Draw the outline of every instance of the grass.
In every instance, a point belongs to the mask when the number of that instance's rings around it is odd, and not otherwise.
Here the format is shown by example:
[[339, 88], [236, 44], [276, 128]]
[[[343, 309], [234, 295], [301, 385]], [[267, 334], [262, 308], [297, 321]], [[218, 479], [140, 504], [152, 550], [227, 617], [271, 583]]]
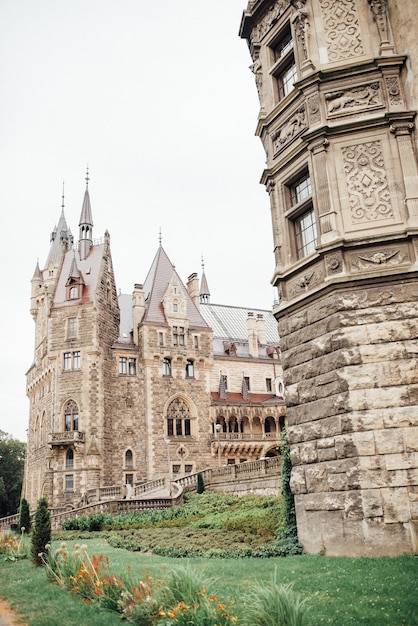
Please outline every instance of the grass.
[[[410, 555], [393, 558], [344, 558], [303, 555], [294, 557], [263, 559], [215, 559], [199, 558], [187, 560], [191, 567], [196, 568], [197, 574], [209, 580], [214, 579], [210, 590], [225, 601], [243, 596], [251, 583], [262, 585], [276, 580], [280, 584], [291, 585], [294, 591], [311, 606], [308, 622], [309, 626], [328, 624], [342, 626], [362, 624], [368, 626], [418, 626], [418, 556]], [[45, 571], [41, 568], [35, 568], [28, 560], [6, 561], [0, 555], [0, 596], [10, 602], [19, 612], [29, 626], [78, 626], [82, 623], [92, 626], [100, 625], [121, 624], [120, 616], [83, 604], [79, 598], [47, 582]], [[163, 580], [175, 567], [185, 566], [186, 561], [136, 553], [111, 547], [104, 537], [86, 540], [89, 554], [103, 554], [109, 557], [112, 571], [116, 574], [124, 574], [129, 564], [138, 575], [145, 573]]]

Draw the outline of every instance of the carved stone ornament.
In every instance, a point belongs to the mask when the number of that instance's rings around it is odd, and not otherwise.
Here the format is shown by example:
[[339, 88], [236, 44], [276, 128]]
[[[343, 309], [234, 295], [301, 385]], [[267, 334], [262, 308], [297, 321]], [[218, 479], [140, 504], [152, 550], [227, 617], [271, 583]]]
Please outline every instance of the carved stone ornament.
[[262, 77], [262, 66], [261, 62], [259, 58], [260, 48], [260, 44], [254, 44], [252, 47], [253, 63], [250, 67], [250, 69], [253, 73], [255, 77], [256, 86], [259, 98], [261, 101]]
[[387, 4], [387, 0], [368, 0], [369, 5], [371, 9], [374, 19], [378, 28], [380, 38], [382, 43], [389, 43], [388, 25]]
[[321, 120], [320, 106], [318, 94], [314, 94], [309, 96], [307, 100], [307, 105], [310, 125], [318, 124]]
[[294, 297], [308, 291], [317, 285], [323, 282], [324, 278], [324, 271], [322, 266], [317, 266], [309, 271], [304, 273], [300, 275], [296, 278], [288, 283], [288, 290], [289, 295]]
[[360, 56], [364, 54], [364, 50], [362, 41], [356, 0], [319, 0], [324, 22], [329, 61], [332, 62]]
[[383, 106], [381, 95], [381, 86], [380, 82], [376, 81], [365, 85], [326, 93], [325, 98], [327, 105], [327, 109], [328, 115], [337, 115], [355, 110], [363, 109], [371, 107]]
[[309, 27], [308, 12], [305, 6], [307, 0], [290, 0], [295, 10], [295, 11], [292, 17], [292, 22], [294, 25], [297, 39], [300, 45], [300, 49], [302, 53], [302, 58], [304, 61], [309, 59], [308, 43], [309, 33]]
[[393, 105], [403, 105], [403, 100], [401, 94], [400, 84], [398, 79], [395, 75], [391, 77], [386, 77], [386, 86], [390, 104]]
[[373, 141], [342, 148], [343, 161], [349, 198], [349, 203], [351, 214], [351, 220], [353, 224], [365, 223], [377, 220], [393, 219], [393, 213], [381, 143], [380, 141]]
[[328, 275], [333, 274], [340, 273], [343, 269], [343, 265], [342, 256], [339, 252], [334, 254], [326, 255], [325, 260]]
[[370, 252], [366, 251], [353, 257], [351, 263], [359, 270], [367, 270], [374, 269], [378, 266], [396, 266], [403, 262], [407, 257], [400, 248], [393, 248], [389, 249], [388, 248]]
[[305, 107], [303, 106], [296, 110], [292, 116], [286, 121], [284, 125], [274, 131], [271, 136], [273, 143], [273, 148], [275, 153], [279, 152], [299, 134], [307, 125], [305, 111]]
[[258, 41], [264, 36], [277, 21], [289, 6], [288, 0], [279, 0], [276, 2], [272, 3], [268, 10], [266, 14], [258, 24], [255, 28], [254, 39]]

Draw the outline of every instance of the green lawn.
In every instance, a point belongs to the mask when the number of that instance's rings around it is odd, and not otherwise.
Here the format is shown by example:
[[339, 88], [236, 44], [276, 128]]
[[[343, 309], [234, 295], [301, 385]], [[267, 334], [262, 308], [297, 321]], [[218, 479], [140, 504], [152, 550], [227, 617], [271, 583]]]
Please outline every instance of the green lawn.
[[[295, 591], [303, 597], [307, 597], [312, 608], [308, 622], [309, 626], [332, 624], [336, 626], [346, 626], [350, 624], [362, 624], [372, 626], [418, 625], [418, 556], [409, 555], [393, 558], [342, 558], [304, 555], [284, 558], [256, 559], [217, 559], [199, 558], [187, 560], [194, 568], [204, 571], [207, 577], [218, 579], [210, 589], [223, 600], [241, 597], [250, 583], [268, 581], [275, 577], [277, 581], [285, 583], [293, 582]], [[121, 623], [120, 617], [86, 605], [77, 597], [71, 595], [48, 582], [44, 571], [33, 567], [28, 559], [15, 562], [5, 561], [0, 555], [0, 596], [10, 602], [20, 613], [29, 626], [77, 626], [81, 624], [106, 626]], [[162, 580], [171, 568], [185, 564], [185, 560], [172, 559], [136, 553], [110, 547], [106, 539], [98, 537], [87, 541], [89, 555], [102, 553], [109, 558], [112, 572], [122, 574], [129, 564], [139, 576], [146, 572]]]

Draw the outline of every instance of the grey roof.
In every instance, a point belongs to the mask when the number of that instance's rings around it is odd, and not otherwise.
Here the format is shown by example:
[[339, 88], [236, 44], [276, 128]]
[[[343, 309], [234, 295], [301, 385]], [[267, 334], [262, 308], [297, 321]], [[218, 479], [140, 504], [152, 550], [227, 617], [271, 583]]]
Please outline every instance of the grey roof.
[[60, 265], [62, 257], [62, 245], [63, 241], [70, 243], [72, 243], [72, 237], [71, 232], [67, 225], [63, 210], [62, 209], [58, 225], [54, 229], [51, 238], [51, 246], [45, 266], [47, 268], [51, 263], [55, 268]]
[[248, 336], [247, 323], [248, 313], [253, 313], [255, 316], [262, 315], [265, 321], [267, 343], [276, 346], [279, 344], [279, 336], [277, 326], [277, 322], [271, 311], [259, 309], [252, 307], [242, 307], [214, 304], [201, 303], [200, 308], [200, 312], [208, 324], [213, 330], [215, 339], [229, 340], [234, 342], [243, 343], [248, 343]]

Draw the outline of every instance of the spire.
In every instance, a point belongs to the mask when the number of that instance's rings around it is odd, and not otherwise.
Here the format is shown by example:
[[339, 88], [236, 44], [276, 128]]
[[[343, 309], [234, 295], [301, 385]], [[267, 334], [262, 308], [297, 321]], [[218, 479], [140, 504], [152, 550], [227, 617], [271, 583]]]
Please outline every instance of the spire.
[[83, 260], [87, 257], [93, 244], [92, 238], [93, 234], [93, 224], [91, 208], [88, 185], [90, 179], [88, 165], [85, 178], [86, 182], [86, 186], [82, 208], [79, 224], [79, 245], [80, 259]]
[[210, 293], [204, 269], [204, 264], [203, 255], [201, 259], [202, 275], [200, 291], [200, 303], [204, 303], [209, 304], [210, 300]]
[[64, 190], [62, 194], [61, 213], [57, 226], [54, 227], [50, 239], [51, 245], [46, 264], [47, 268], [51, 263], [54, 267], [58, 267], [61, 263], [63, 248], [65, 253], [73, 245], [73, 238], [70, 230], [67, 225], [64, 213]]

